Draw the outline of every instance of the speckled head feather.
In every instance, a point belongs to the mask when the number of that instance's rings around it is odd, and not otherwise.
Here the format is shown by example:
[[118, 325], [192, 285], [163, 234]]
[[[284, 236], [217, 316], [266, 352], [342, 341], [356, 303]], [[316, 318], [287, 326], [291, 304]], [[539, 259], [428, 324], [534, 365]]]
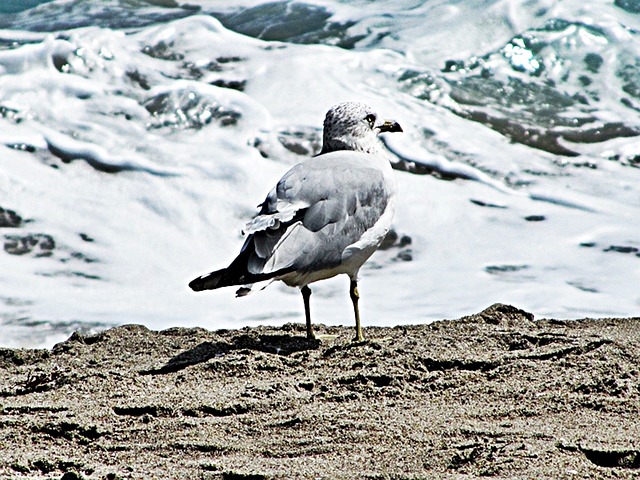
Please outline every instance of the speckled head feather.
[[343, 102], [330, 108], [325, 117], [323, 135], [323, 146], [320, 154], [342, 150], [348, 150], [379, 154], [384, 152], [384, 148], [377, 136], [380, 132], [389, 131], [402, 131], [400, 125], [393, 121], [381, 121], [378, 116], [369, 106], [356, 102]]

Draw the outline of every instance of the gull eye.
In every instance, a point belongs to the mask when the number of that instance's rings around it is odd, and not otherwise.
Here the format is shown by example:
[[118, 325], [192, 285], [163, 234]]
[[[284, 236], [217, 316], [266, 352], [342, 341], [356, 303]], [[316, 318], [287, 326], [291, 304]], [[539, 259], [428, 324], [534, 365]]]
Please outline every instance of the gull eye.
[[368, 123], [371, 128], [373, 128], [375, 124], [376, 118], [377, 117], [373, 114], [370, 114], [366, 116], [365, 119]]

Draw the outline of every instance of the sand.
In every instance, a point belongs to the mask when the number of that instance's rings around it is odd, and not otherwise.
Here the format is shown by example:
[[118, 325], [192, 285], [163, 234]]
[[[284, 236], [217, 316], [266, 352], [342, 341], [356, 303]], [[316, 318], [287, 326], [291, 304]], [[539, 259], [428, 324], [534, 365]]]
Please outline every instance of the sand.
[[549, 479], [640, 478], [640, 319], [539, 320], [512, 306], [496, 304], [477, 315], [425, 325], [365, 329], [365, 342], [353, 343], [354, 328], [317, 326], [321, 340], [306, 341], [302, 324], [219, 331], [176, 328], [158, 332], [138, 325], [121, 326], [90, 336], [75, 335], [50, 350], [0, 349], [0, 478], [129, 479], [283, 479], [296, 478], [433, 479], [496, 478]]

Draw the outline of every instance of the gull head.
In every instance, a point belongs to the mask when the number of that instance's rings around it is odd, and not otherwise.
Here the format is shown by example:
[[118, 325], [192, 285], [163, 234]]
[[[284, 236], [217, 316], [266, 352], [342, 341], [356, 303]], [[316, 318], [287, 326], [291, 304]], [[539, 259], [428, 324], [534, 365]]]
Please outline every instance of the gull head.
[[385, 149], [377, 136], [380, 132], [402, 132], [402, 128], [397, 122], [390, 120], [382, 120], [369, 106], [355, 102], [343, 102], [330, 108], [325, 117], [323, 135], [323, 145], [321, 154], [340, 150], [349, 150], [370, 153], [380, 153]]

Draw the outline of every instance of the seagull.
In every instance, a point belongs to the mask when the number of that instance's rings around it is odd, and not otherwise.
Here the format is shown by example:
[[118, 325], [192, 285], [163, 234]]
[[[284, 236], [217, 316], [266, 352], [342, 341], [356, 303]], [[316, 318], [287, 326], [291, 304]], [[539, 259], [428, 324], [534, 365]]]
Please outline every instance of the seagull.
[[260, 205], [258, 214], [247, 224], [244, 232], [247, 237], [238, 255], [227, 267], [199, 277], [188, 283], [193, 291], [210, 290], [228, 286], [244, 286], [236, 291], [237, 296], [248, 295], [254, 283], [279, 280], [292, 287], [300, 288], [304, 302], [307, 339], [315, 339], [310, 312], [311, 283], [344, 274], [350, 277], [350, 296], [355, 314], [356, 334], [354, 341], [364, 341], [359, 312], [358, 271], [377, 249], [389, 231], [395, 210], [397, 188], [388, 153], [377, 134], [384, 132], [402, 132], [401, 126], [393, 120], [382, 120], [369, 106], [354, 102], [345, 102], [333, 106], [326, 114], [323, 131], [323, 145], [320, 153], [294, 166], [282, 177]]

